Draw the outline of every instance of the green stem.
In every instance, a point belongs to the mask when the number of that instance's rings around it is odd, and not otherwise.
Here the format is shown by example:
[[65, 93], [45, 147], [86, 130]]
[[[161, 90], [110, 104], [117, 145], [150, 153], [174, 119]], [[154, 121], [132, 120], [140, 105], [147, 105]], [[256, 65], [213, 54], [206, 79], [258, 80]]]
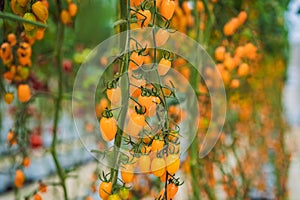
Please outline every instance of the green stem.
[[[60, 184], [62, 186], [65, 200], [68, 200], [68, 195], [66, 186], [65, 181], [66, 178], [64, 169], [61, 166], [57, 157], [56, 145], [57, 143], [57, 136], [58, 126], [61, 108], [61, 104], [63, 95], [63, 76], [62, 78], [63, 73], [61, 65], [62, 61], [62, 49], [64, 38], [64, 27], [60, 20], [58, 20], [57, 31], [57, 41], [55, 51], [55, 60], [57, 68], [58, 78], [58, 93], [57, 97], [55, 101], [54, 122], [53, 133], [53, 137], [51, 147], [51, 154], [54, 161], [58, 176], [59, 176]], [[57, 0], [57, 10], [58, 14], [60, 13], [62, 9], [60, 0]]]
[[0, 10], [0, 18], [7, 19], [14, 21], [26, 23], [30, 24], [43, 28], [47, 28], [47, 25], [40, 22], [36, 22], [25, 19], [17, 15], [11, 14], [12, 13], [2, 12]]
[[129, 43], [130, 37], [130, 0], [126, 1], [127, 0], [121, 0], [119, 1], [120, 11], [120, 18], [123, 19], [127, 19], [127, 24], [121, 24], [120, 27], [120, 32], [128, 31], [127, 32], [126, 38], [121, 38], [121, 48], [124, 49], [125, 55], [125, 62], [122, 63], [121, 72], [120, 74], [124, 74], [123, 78], [121, 78], [120, 83], [122, 94], [122, 99], [121, 101], [124, 105], [121, 110], [120, 112], [119, 121], [119, 125], [117, 133], [115, 138], [114, 145], [114, 165], [111, 169], [111, 180], [114, 187], [117, 183], [118, 177], [118, 171], [120, 163], [120, 149], [122, 142], [123, 134], [123, 130], [125, 122], [128, 106], [127, 106], [129, 98], [129, 82], [127, 73], [128, 69], [130, 49], [130, 41]]
[[[214, 22], [214, 18], [212, 17], [214, 17], [211, 12], [209, 8], [208, 1], [209, 0], [203, 0], [204, 5], [206, 14], [207, 14], [208, 20], [206, 24], [206, 26], [203, 39], [204, 47], [207, 48], [207, 44], [209, 43], [209, 39], [211, 34], [211, 29]], [[198, 27], [197, 27], [198, 29], [200, 28]]]
[[197, 1], [199, 0], [194, 0], [194, 6], [193, 13], [195, 21], [196, 32], [196, 36], [195, 40], [198, 41], [199, 41], [200, 31], [199, 25], [200, 23], [199, 17], [200, 19], [199, 14], [197, 10]]
[[197, 178], [195, 177], [199, 177], [198, 170], [197, 171], [198, 148], [198, 141], [196, 137], [191, 145], [190, 152], [191, 159], [190, 161], [191, 171], [192, 181], [193, 195], [193, 199], [201, 199], [200, 195], [199, 186], [199, 182]]

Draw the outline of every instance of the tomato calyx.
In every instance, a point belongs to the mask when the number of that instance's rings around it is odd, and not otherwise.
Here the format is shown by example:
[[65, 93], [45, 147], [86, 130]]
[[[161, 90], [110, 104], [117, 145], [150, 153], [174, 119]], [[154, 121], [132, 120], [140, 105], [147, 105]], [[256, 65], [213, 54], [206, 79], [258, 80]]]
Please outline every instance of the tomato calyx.
[[105, 174], [103, 170], [102, 172], [103, 173], [98, 175], [99, 179], [103, 182], [110, 182], [111, 177], [109, 177], [110, 175], [110, 173]]
[[177, 179], [174, 175], [172, 175], [167, 172], [165, 172], [169, 174], [167, 175], [171, 177], [168, 179], [168, 184], [174, 184], [176, 186], [180, 186], [184, 184], [184, 181], [180, 181], [180, 180], [179, 176]]
[[106, 83], [106, 89], [116, 89], [117, 87], [117, 85], [119, 78], [117, 78], [111, 81]]
[[149, 97], [151, 96], [151, 90], [149, 90], [149, 89], [142, 86], [141, 85], [141, 89], [142, 93], [141, 91], [141, 96], [146, 97], [144, 96]]
[[154, 97], [156, 98], [152, 98], [152, 103], [159, 104], [164, 101], [162, 99], [159, 91], [154, 84], [150, 84], [154, 87], [150, 88], [148, 88], [141, 86], [141, 96], [144, 97]]
[[[170, 61], [173, 61], [173, 58], [171, 58], [171, 53], [168, 51], [163, 51], [163, 58]], [[174, 56], [173, 55], [173, 57], [174, 57]]]
[[137, 114], [142, 115], [144, 115], [146, 112], [146, 107], [144, 106], [138, 105], [140, 106], [135, 106], [135, 110]]
[[107, 106], [104, 111], [102, 113], [102, 117], [108, 118], [112, 118], [113, 116], [112, 110], [107, 108]]

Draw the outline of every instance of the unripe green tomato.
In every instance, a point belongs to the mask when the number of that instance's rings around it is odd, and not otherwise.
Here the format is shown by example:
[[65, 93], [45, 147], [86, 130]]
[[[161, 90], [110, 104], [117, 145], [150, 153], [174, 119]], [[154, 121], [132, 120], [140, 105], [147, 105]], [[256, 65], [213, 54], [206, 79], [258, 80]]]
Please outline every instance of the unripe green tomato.
[[122, 200], [125, 200], [129, 198], [129, 190], [127, 188], [123, 187], [124, 188], [121, 188], [119, 192], [119, 196], [120, 196]]
[[111, 194], [108, 198], [107, 200], [121, 200], [120, 196], [117, 194]]
[[[30, 21], [35, 22], [37, 21], [35, 15], [32, 13], [28, 13], [28, 12], [24, 14], [23, 19], [29, 20]], [[36, 27], [35, 25], [24, 22], [23, 24], [25, 31], [30, 31], [34, 30], [35, 26]]]
[[20, 75], [23, 80], [26, 80], [27, 79], [29, 75], [29, 71], [28, 67], [22, 67], [20, 71]]

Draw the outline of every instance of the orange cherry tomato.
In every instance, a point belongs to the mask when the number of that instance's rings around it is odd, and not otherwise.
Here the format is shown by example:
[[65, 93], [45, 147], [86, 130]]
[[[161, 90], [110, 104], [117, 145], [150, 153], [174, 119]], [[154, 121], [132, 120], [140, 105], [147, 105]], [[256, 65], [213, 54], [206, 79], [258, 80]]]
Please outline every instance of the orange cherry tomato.
[[7, 35], [7, 39], [11, 46], [12, 46], [16, 45], [17, 41], [16, 35], [13, 33], [11, 33]]
[[109, 104], [107, 99], [106, 98], [102, 98], [96, 106], [95, 108], [96, 116], [99, 117], [100, 117], [102, 113], [105, 109], [106, 108], [108, 107], [108, 103]]
[[138, 99], [138, 103], [142, 105], [142, 106], [146, 108], [146, 113], [144, 113], [148, 116], [154, 116], [156, 112], [156, 103], [160, 103], [160, 102], [159, 98], [152, 96], [139, 96]]
[[158, 138], [156, 140], [155, 138], [152, 142], [152, 146], [151, 144], [152, 148], [151, 147], [152, 152], [154, 152], [159, 151], [163, 149], [164, 145], [164, 141]]
[[60, 19], [63, 24], [67, 24], [71, 23], [71, 17], [68, 11], [66, 10], [62, 10], [60, 14]]
[[150, 159], [149, 155], [144, 154], [142, 155], [141, 155], [138, 161], [138, 165], [141, 172], [144, 173], [148, 173], [150, 170], [151, 159]]
[[40, 28], [38, 28], [36, 33], [35, 38], [37, 40], [42, 40], [44, 38], [44, 34], [45, 30]]
[[131, 6], [136, 7], [140, 5], [144, 0], [131, 0], [130, 3]]
[[42, 199], [41, 195], [40, 195], [36, 193], [33, 197], [34, 200], [42, 200]]
[[6, 42], [2, 44], [0, 50], [0, 54], [4, 65], [9, 65], [13, 59], [12, 49], [10, 44], [7, 42]]
[[230, 84], [230, 87], [233, 89], [235, 89], [239, 87], [240, 85], [240, 81], [237, 79], [233, 79]]
[[138, 114], [137, 112], [133, 111], [131, 115], [127, 126], [128, 132], [131, 136], [136, 137], [146, 124], [145, 118], [144, 114]]
[[31, 61], [32, 49], [30, 44], [26, 42], [21, 42], [23, 43], [20, 43], [18, 50], [17, 48], [17, 53], [19, 64], [23, 66], [31, 66], [32, 62]]
[[148, 26], [151, 20], [151, 12], [148, 10], [139, 10], [137, 14], [136, 15], [137, 19], [137, 23], [141, 28], [146, 27]]
[[14, 132], [10, 131], [9, 132], [7, 136], [7, 139], [8, 143], [12, 146], [16, 144], [17, 144], [17, 140]]
[[165, 172], [165, 160], [162, 158], [155, 157], [152, 161], [151, 164], [151, 170], [152, 174], [156, 176], [157, 177], [158, 177], [162, 176]]
[[220, 46], [216, 48], [215, 53], [215, 57], [217, 61], [222, 61], [226, 58], [225, 57], [226, 50], [224, 46]]
[[139, 54], [139, 53], [134, 51], [134, 53], [133, 51], [130, 57], [129, 68], [131, 70], [135, 70], [139, 68], [144, 62], [144, 56], [140, 55]]
[[245, 11], [241, 11], [238, 15], [237, 19], [238, 18], [239, 25], [240, 25], [244, 24], [247, 19], [247, 13]]
[[196, 7], [198, 12], [203, 12], [205, 8], [204, 5], [205, 4], [201, 1], [197, 1]]
[[18, 96], [18, 98], [20, 102], [24, 103], [30, 100], [31, 96], [31, 93], [29, 85], [25, 84], [20, 84], [18, 87], [18, 92], [17, 90]]
[[160, 177], [161, 182], [166, 182], [167, 178], [166, 180], [166, 172], [161, 176]]
[[125, 164], [127, 165], [122, 165], [121, 169], [121, 173], [122, 181], [125, 183], [131, 183], [133, 179], [134, 175], [133, 170], [133, 166], [129, 164]]
[[171, 61], [167, 59], [163, 58], [162, 58], [159, 63], [158, 65], [158, 69], [157, 69], [160, 76], [163, 76], [170, 70], [171, 66]]
[[16, 170], [15, 174], [15, 178], [14, 181], [15, 185], [17, 188], [21, 188], [23, 185], [25, 180], [25, 176], [23, 171], [21, 169], [17, 169], [19, 170]]
[[176, 8], [175, 2], [171, 0], [163, 0], [160, 6], [160, 13], [166, 20], [170, 20], [172, 17], [175, 11], [175, 6]]
[[25, 157], [23, 160], [22, 164], [25, 168], [29, 166], [31, 161], [30, 162], [30, 158], [29, 157]]
[[234, 57], [239, 57], [240, 58], [244, 57], [244, 47], [242, 46], [238, 46], [235, 50], [234, 55], [236, 56]]
[[156, 34], [155, 36], [156, 46], [159, 46], [157, 47], [164, 45], [166, 43], [170, 36], [170, 33], [165, 29], [159, 29]]
[[162, 0], [156, 0], [156, 7], [159, 8], [162, 2]]
[[249, 65], [246, 63], [242, 63], [238, 68], [238, 75], [240, 76], [244, 76], [248, 75], [249, 71]]
[[105, 200], [108, 199], [108, 198], [112, 191], [112, 182], [101, 182], [100, 186], [99, 187], [99, 196], [103, 199]]
[[39, 190], [38, 188], [39, 192], [44, 193], [48, 192], [47, 191], [47, 185], [42, 182], [40, 182], [39, 185]]
[[137, 125], [142, 127], [146, 125], [145, 118], [146, 117], [142, 114], [138, 114], [137, 112], [133, 112], [131, 115], [131, 119], [136, 125], [137, 123]]
[[186, 15], [190, 15], [191, 13], [191, 8], [188, 1], [184, 1], [182, 4], [182, 8]]
[[117, 132], [117, 124], [116, 120], [112, 117], [102, 117], [100, 120], [100, 129], [102, 136], [105, 141], [112, 141], [114, 138]]
[[6, 42], [4, 42], [1, 46], [1, 55], [2, 59], [3, 59], [10, 56], [12, 53], [12, 49], [10, 44]]
[[106, 93], [108, 98], [114, 106], [115, 105], [116, 105], [120, 103], [121, 99], [121, 88], [119, 87], [115, 87], [117, 88], [111, 88], [106, 90]]
[[68, 4], [68, 11], [71, 17], [74, 17], [77, 13], [78, 8], [76, 4], [73, 2], [72, 2]]
[[167, 185], [167, 195], [168, 195], [167, 199], [173, 199], [177, 193], [178, 191], [178, 186], [177, 186], [173, 183], [171, 183]]
[[234, 34], [239, 25], [239, 22], [237, 18], [232, 18], [230, 21], [225, 24], [223, 28], [223, 32], [225, 36], [230, 36]]
[[178, 171], [180, 166], [180, 162], [179, 155], [175, 154], [169, 154], [166, 158], [167, 170], [169, 174], [174, 174]]
[[10, 92], [6, 92], [8, 93], [5, 93], [4, 97], [4, 101], [8, 104], [11, 104], [14, 99], [14, 94]]

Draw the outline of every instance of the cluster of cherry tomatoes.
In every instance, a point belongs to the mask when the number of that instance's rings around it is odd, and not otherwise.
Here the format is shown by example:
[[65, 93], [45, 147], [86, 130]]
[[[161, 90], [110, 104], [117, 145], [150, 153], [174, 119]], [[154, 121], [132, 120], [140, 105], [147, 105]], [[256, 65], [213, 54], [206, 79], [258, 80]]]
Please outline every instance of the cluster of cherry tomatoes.
[[[111, 142], [121, 135], [122, 143], [129, 154], [124, 155], [119, 164], [120, 180], [121, 184], [113, 182], [110, 173], [102, 174], [99, 189], [99, 194], [102, 199], [128, 199], [131, 194], [128, 188], [132, 184], [136, 177], [142, 174], [151, 174], [159, 179], [165, 186], [156, 196], [157, 199], [173, 199], [178, 190], [178, 186], [182, 184], [175, 175], [178, 171], [180, 167], [180, 152], [179, 127], [175, 122], [180, 122], [181, 118], [178, 111], [176, 104], [170, 105], [166, 103], [166, 99], [176, 99], [174, 88], [169, 86], [164, 83], [157, 84], [150, 81], [142, 71], [144, 65], [151, 65], [157, 52], [161, 56], [154, 68], [154, 72], [160, 77], [166, 77], [172, 66], [172, 59], [168, 51], [160, 52], [159, 51], [145, 48], [135, 40], [132, 41], [136, 44], [136, 49], [130, 52], [128, 63], [128, 69], [125, 73], [128, 80], [128, 86], [122, 87], [120, 83], [124, 77], [124, 73], [106, 84], [105, 97], [101, 99], [96, 107], [97, 116], [100, 117], [100, 133], [104, 141]], [[176, 6], [175, 1], [167, 0], [155, 1], [132, 0], [130, 4], [131, 17], [136, 19], [136, 22], [131, 23], [130, 28], [144, 28], [150, 26], [156, 26], [152, 23], [163, 23], [165, 28], [159, 29], [155, 34], [155, 40], [157, 47], [163, 44], [168, 40], [170, 33], [165, 29], [170, 25], [170, 21], [175, 11]], [[150, 121], [154, 118], [158, 117], [160, 108], [163, 108], [163, 122], [155, 132], [153, 129]], [[127, 105], [126, 115], [124, 126], [120, 127], [118, 117], [120, 113], [115, 110], [122, 110], [123, 104]], [[172, 122], [168, 122], [171, 118]]]
[[[28, 103], [32, 97], [32, 90], [29, 83], [30, 73], [32, 66], [32, 46], [36, 40], [43, 40], [45, 28], [41, 28], [31, 23], [26, 23], [25, 20], [22, 24], [22, 29], [15, 33], [9, 33], [1, 45], [0, 50], [0, 57], [5, 68], [4, 73], [2, 74], [4, 82], [4, 100], [7, 104], [11, 104], [15, 98], [15, 94], [11, 88], [12, 87], [16, 87], [17, 91], [17, 100], [21, 103]], [[47, 0], [38, 1], [20, 0], [12, 0], [10, 5], [13, 13], [28, 21], [41, 23], [46, 25], [46, 21], [48, 17], [48, 4]], [[25, 181], [25, 176], [23, 169], [30, 165], [30, 159], [26, 151], [21, 151], [22, 159], [15, 172], [14, 184], [16, 188], [22, 188]], [[7, 133], [7, 142], [11, 148], [18, 144], [23, 145], [23, 141], [20, 141], [20, 137], [13, 128]], [[33, 194], [35, 199], [41, 199], [40, 194]], [[16, 155], [17, 160], [20, 155]]]
[[[221, 74], [225, 84], [234, 89], [238, 88], [240, 86], [240, 82], [239, 78], [247, 77], [251, 71], [249, 64], [254, 61], [258, 58], [257, 47], [253, 44], [249, 42], [241, 44], [237, 46], [225, 39], [220, 47], [219, 45], [215, 50], [215, 54], [214, 55], [217, 62], [217, 67]], [[237, 17], [233, 18], [224, 25], [223, 31], [225, 36], [232, 36], [236, 32], [237, 28], [244, 24], [247, 19], [247, 14], [245, 11], [241, 11]]]
[[[49, 5], [47, 0], [36, 1], [24, 0], [12, 0], [11, 2], [11, 6], [12, 10], [15, 14], [20, 16], [24, 19], [33, 22], [39, 22], [45, 24], [46, 24], [46, 20], [48, 19], [48, 9]], [[44, 28], [40, 28], [33, 24], [24, 22], [23, 24], [24, 30], [26, 34], [27, 35], [32, 38], [35, 37], [39, 40], [43, 38], [45, 29]]]
[[68, 6], [67, 4], [67, 9], [63, 9], [60, 14], [60, 19], [63, 24], [67, 24], [66, 25], [71, 23], [72, 22], [72, 18], [76, 16], [78, 9], [78, 7], [76, 3], [74, 2], [71, 1], [73, 0], [68, 0], [67, 2]]

